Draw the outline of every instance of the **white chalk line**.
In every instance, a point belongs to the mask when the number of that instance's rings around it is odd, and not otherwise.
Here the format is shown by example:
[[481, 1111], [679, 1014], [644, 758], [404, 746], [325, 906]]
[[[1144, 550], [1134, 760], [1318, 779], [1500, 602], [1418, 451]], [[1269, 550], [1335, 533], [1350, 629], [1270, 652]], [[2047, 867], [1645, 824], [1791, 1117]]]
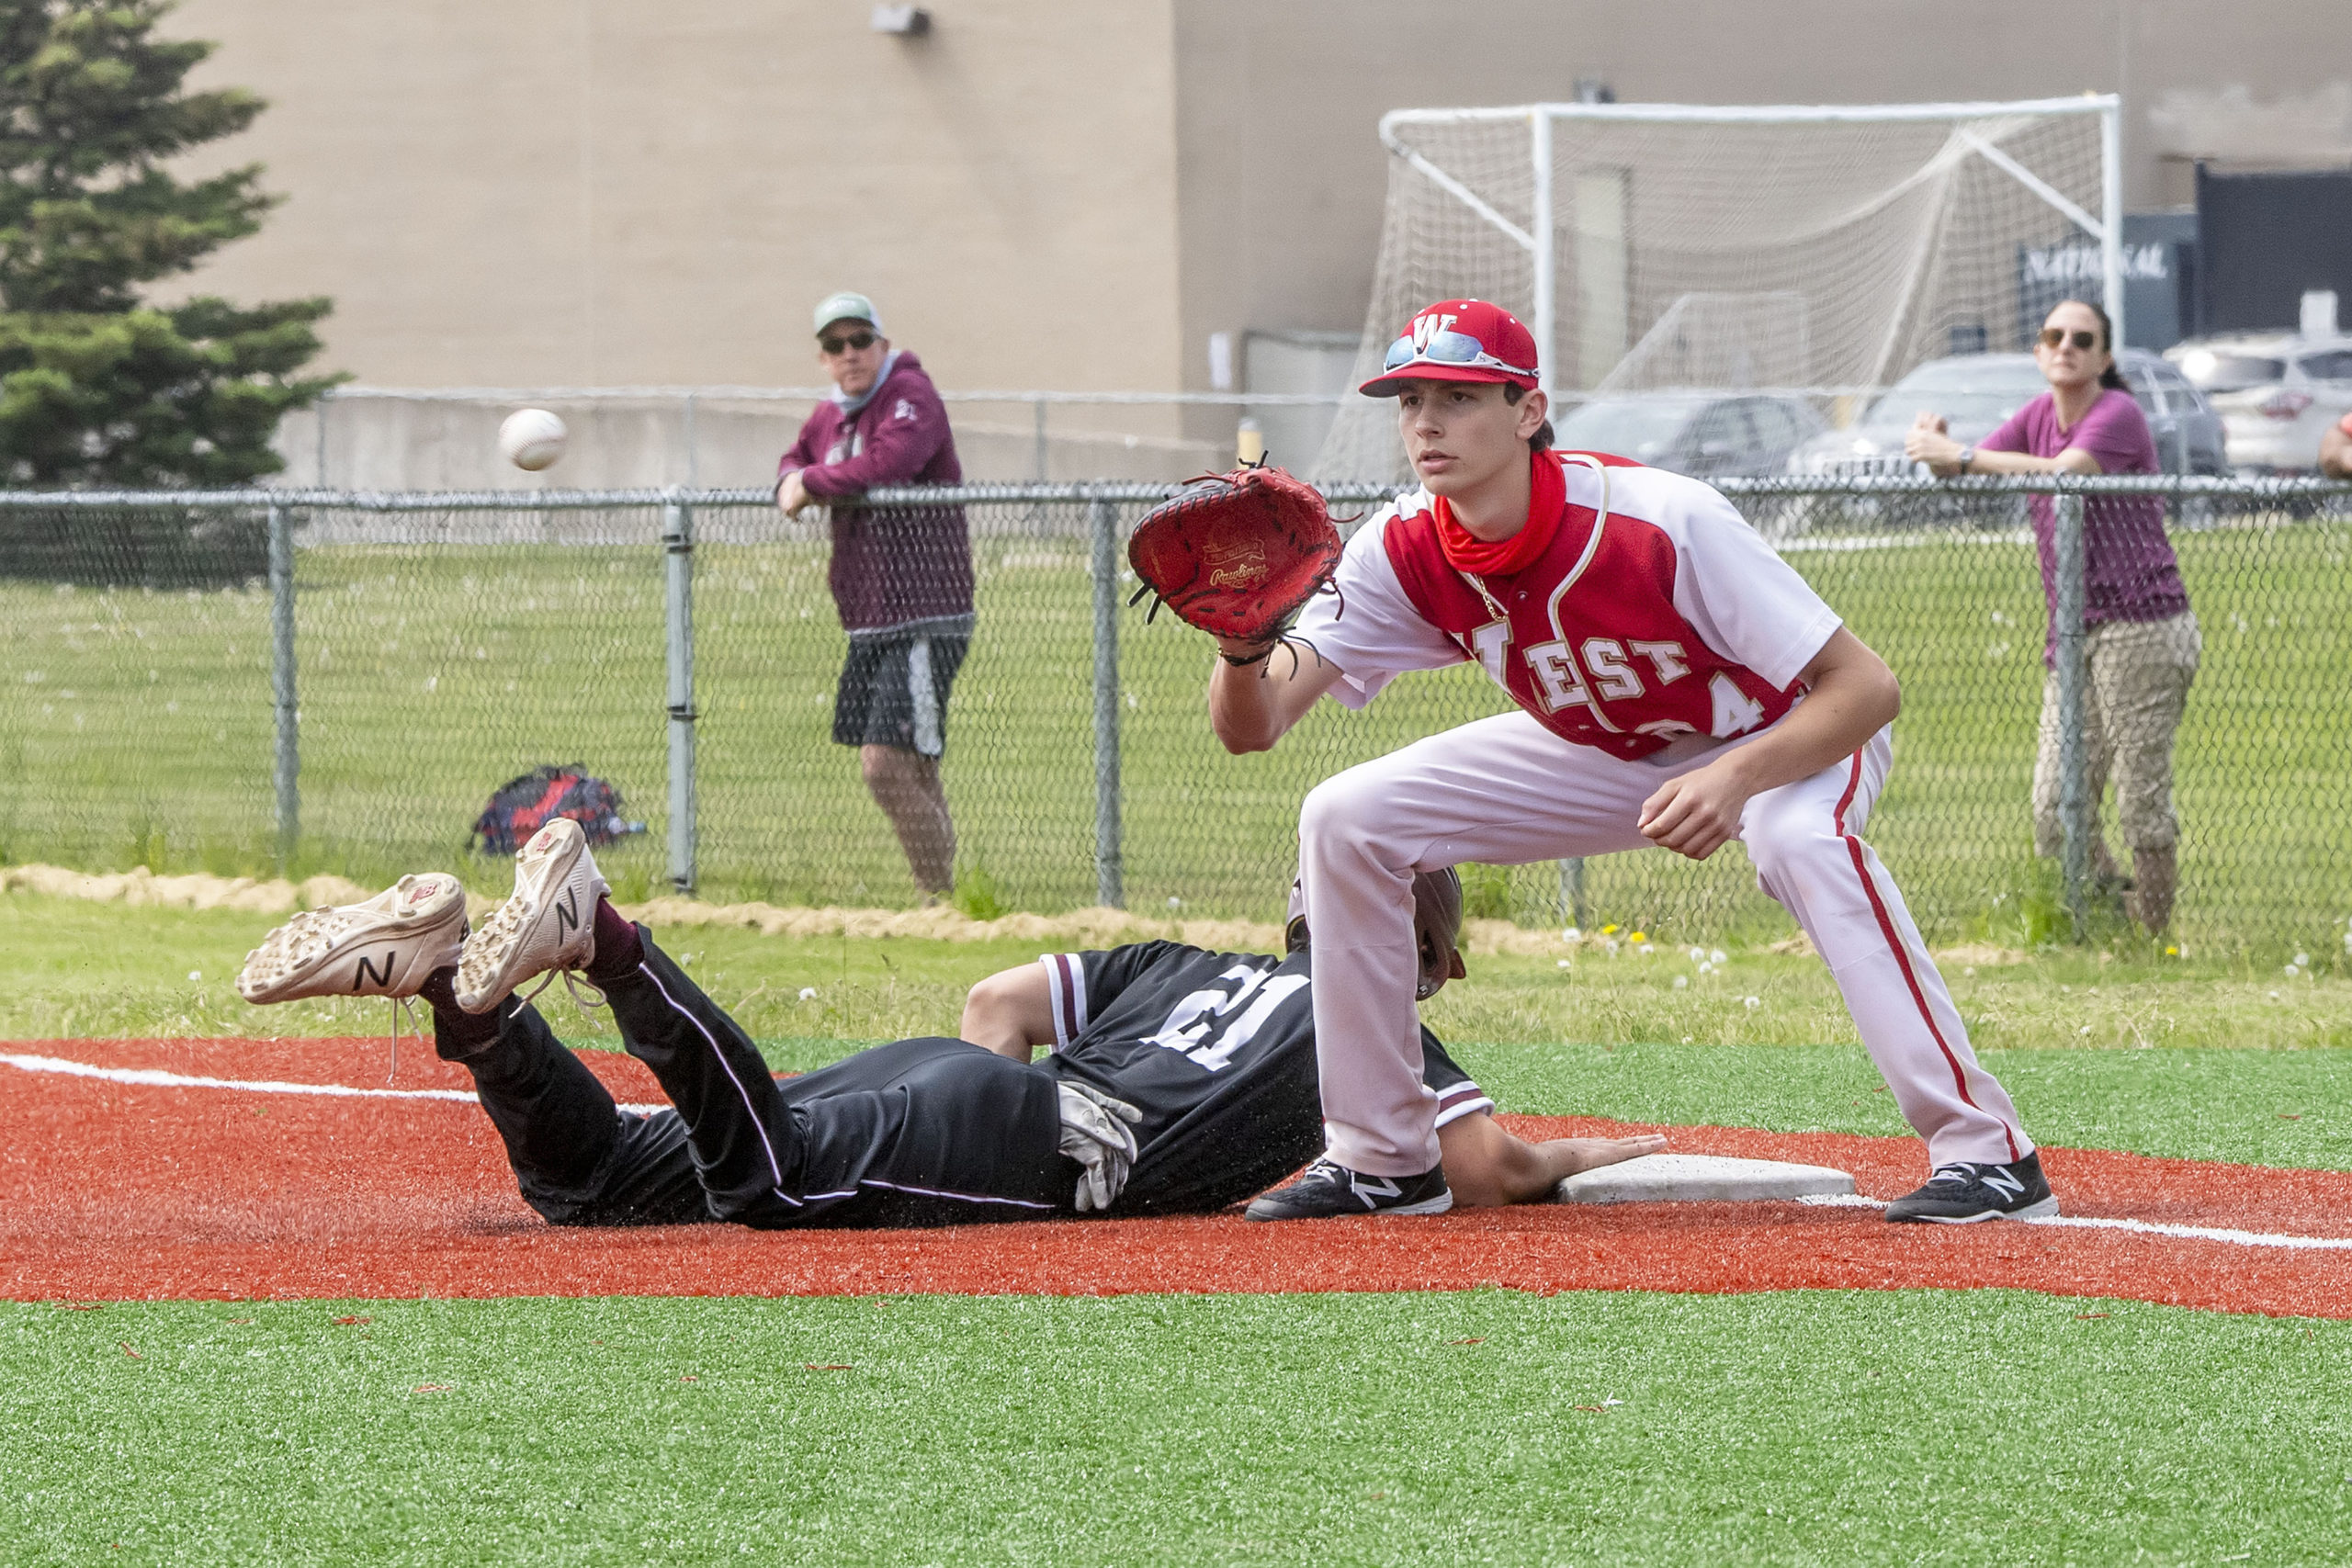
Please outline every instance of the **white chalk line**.
[[[96, 1079], [135, 1086], [224, 1089], [247, 1092], [314, 1097], [408, 1100], [479, 1103], [475, 1092], [457, 1089], [368, 1088], [335, 1084], [303, 1084], [274, 1080], [241, 1080], [181, 1074], [164, 1070], [104, 1067], [62, 1058], [22, 1054], [0, 1054], [0, 1064], [24, 1071]], [[2299, 1250], [2352, 1250], [2352, 1237], [2318, 1237], [2106, 1217], [2060, 1216], [2019, 1222], [2035, 1226], [2109, 1230], [2241, 1246]], [[1855, 1194], [1802, 1196], [1795, 1201], [1811, 1206], [1884, 1208], [1886, 1201]], [[620, 1110], [643, 1113], [667, 1108], [659, 1104], [623, 1104]]]
[[[2318, 1237], [2220, 1227], [2209, 1227], [2116, 1217], [2084, 1217], [2061, 1214], [2017, 1222], [2029, 1225], [2057, 1228], [2112, 1230], [2184, 1239], [2211, 1241], [2233, 1245], [2301, 1250], [2352, 1250], [2352, 1237]], [[1802, 1196], [1795, 1201], [1813, 1206], [1884, 1208], [1887, 1201], [1856, 1194]]]
[[2352, 1250], [2352, 1238], [2303, 1236], [2278, 1233], [2260, 1233], [2223, 1227], [2203, 1227], [2117, 1217], [2077, 1217], [2062, 1215], [2024, 1221], [2030, 1225], [2066, 1228], [2118, 1230], [2186, 1239], [2215, 1241], [2233, 1245], [2301, 1250]]
[[[335, 1098], [416, 1100], [479, 1104], [474, 1091], [458, 1089], [369, 1088], [334, 1084], [307, 1084], [273, 1080], [245, 1080], [187, 1075], [164, 1070], [106, 1067], [62, 1058], [22, 1054], [0, 1054], [0, 1064], [27, 1072], [97, 1079], [133, 1086], [222, 1089], [267, 1094]], [[617, 1109], [641, 1113], [668, 1108], [660, 1104], [622, 1104]]]

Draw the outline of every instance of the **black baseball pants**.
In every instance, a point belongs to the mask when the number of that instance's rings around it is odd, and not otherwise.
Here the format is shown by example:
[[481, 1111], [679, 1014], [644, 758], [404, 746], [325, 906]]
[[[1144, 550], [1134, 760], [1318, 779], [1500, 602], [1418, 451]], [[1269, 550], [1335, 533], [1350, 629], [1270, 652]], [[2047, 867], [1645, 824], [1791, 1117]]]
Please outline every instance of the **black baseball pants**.
[[645, 958], [634, 973], [602, 985], [627, 1050], [652, 1070], [673, 1109], [624, 1112], [587, 1066], [557, 1040], [534, 1006], [503, 1002], [497, 1042], [461, 1061], [472, 1073], [482, 1105], [504, 1142], [523, 1198], [551, 1224], [584, 1225], [731, 1221], [757, 1227], [931, 1225], [1039, 1218], [1071, 1213], [1080, 1167], [1058, 1152], [1059, 1113], [1057, 1077], [956, 1039], [922, 1037], [874, 1048], [811, 1074], [777, 1081], [749, 1038], [639, 930]]

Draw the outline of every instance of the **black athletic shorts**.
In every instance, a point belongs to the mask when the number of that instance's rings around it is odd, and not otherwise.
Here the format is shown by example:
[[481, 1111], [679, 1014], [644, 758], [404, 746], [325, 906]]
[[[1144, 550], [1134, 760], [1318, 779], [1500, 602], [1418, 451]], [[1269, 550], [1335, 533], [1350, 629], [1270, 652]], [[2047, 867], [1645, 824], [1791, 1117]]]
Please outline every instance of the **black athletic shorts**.
[[853, 635], [837, 693], [832, 738], [836, 743], [852, 746], [888, 745], [936, 759], [944, 752], [944, 719], [952, 686], [970, 644], [969, 618], [955, 617], [955, 630], [913, 629], [874, 635]]

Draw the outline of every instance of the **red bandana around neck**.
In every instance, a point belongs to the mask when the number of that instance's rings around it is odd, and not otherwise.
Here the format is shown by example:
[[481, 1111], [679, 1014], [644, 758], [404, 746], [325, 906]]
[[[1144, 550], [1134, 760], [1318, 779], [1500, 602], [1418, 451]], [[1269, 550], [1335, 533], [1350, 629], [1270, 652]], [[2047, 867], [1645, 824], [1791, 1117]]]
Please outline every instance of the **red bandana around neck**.
[[1496, 543], [1478, 538], [1456, 521], [1447, 499], [1437, 496], [1433, 511], [1441, 550], [1449, 563], [1460, 571], [1484, 576], [1511, 575], [1532, 564], [1553, 542], [1564, 513], [1566, 498], [1563, 459], [1548, 449], [1531, 456], [1531, 500], [1528, 519], [1517, 534]]

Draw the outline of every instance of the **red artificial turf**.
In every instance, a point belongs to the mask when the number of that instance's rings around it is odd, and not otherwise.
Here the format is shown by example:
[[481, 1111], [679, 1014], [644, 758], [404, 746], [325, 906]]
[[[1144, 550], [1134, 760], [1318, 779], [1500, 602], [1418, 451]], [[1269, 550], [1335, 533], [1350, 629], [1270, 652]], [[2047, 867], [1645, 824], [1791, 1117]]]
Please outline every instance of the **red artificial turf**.
[[[557, 1231], [517, 1199], [496, 1135], [476, 1107], [451, 1101], [330, 1099], [122, 1084], [0, 1068], [0, 1112], [11, 1133], [0, 1157], [0, 1294], [18, 1300], [666, 1294], [1046, 1293], [1623, 1289], [1716, 1292], [1800, 1288], [2018, 1288], [2266, 1314], [2352, 1316], [2352, 1252], [2251, 1247], [2218, 1241], [1999, 1224], [1962, 1228], [1889, 1226], [1871, 1210], [1781, 1203], [1521, 1207], [1418, 1219], [1257, 1226], [1229, 1214], [1193, 1219], [1030, 1223], [926, 1231], [750, 1231], [729, 1225]], [[2045, 1165], [2067, 1213], [2301, 1235], [2352, 1236], [2352, 1174], [2223, 1165], [2096, 1151], [2045, 1149]], [[15, 1044], [13, 1052], [214, 1077], [382, 1086], [388, 1048], [378, 1041], [75, 1041]], [[1926, 1174], [1916, 1140], [1666, 1127], [1677, 1150], [1808, 1161], [1849, 1169], [1866, 1195], [1899, 1195]], [[397, 1088], [467, 1088], [466, 1077], [413, 1041], [401, 1049]], [[659, 1100], [650, 1075], [628, 1057], [594, 1052], [585, 1058], [623, 1101]], [[1580, 1118], [1504, 1117], [1524, 1137], [1649, 1130]]]

